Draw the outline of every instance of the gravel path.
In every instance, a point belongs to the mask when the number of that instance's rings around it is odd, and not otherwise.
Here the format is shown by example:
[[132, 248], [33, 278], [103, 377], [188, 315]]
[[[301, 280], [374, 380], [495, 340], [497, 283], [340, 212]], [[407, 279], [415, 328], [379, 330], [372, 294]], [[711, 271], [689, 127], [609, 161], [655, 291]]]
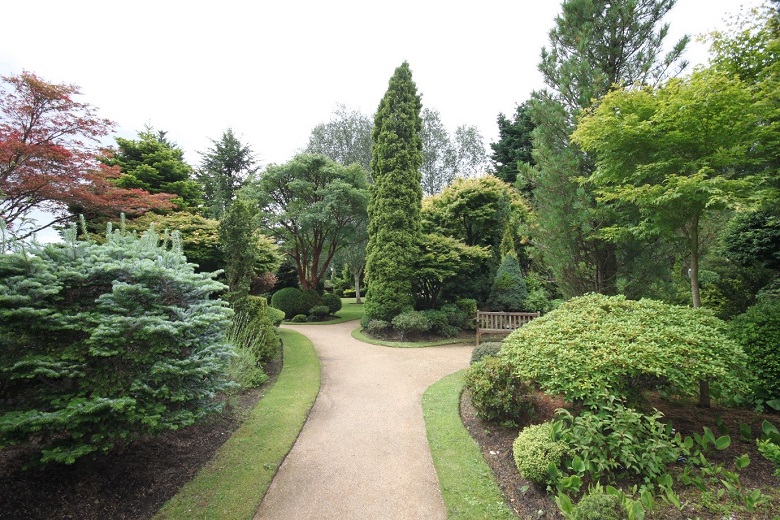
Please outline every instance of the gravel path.
[[322, 386], [312, 411], [296, 443], [280, 468], [260, 506], [255, 519], [287, 520], [318, 519], [447, 519], [446, 510], [441, 496], [426, 437], [420, 398], [426, 388], [444, 376], [468, 366], [472, 347], [463, 345], [410, 349], [390, 348], [363, 343], [350, 337], [357, 321], [332, 325], [288, 326], [308, 337], [313, 343], [322, 364]]

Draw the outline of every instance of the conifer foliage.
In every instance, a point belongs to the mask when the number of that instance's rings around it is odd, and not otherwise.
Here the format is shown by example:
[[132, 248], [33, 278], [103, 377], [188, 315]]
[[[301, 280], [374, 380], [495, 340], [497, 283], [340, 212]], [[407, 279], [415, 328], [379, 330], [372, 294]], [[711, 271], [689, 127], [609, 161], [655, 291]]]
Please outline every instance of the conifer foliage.
[[517, 257], [512, 254], [506, 254], [498, 270], [489, 296], [488, 305], [493, 311], [511, 311], [515, 312], [525, 310], [525, 300], [527, 296], [527, 289]]
[[369, 222], [366, 272], [370, 287], [366, 302], [365, 313], [371, 319], [390, 320], [404, 309], [413, 305], [413, 263], [418, 252], [421, 229], [420, 217], [422, 196], [420, 168], [422, 163], [422, 142], [420, 136], [422, 122], [420, 117], [421, 103], [408, 63], [404, 63], [396, 69], [377, 111], [372, 137], [373, 141], [371, 168], [374, 182], [368, 207]]
[[225, 303], [210, 296], [226, 287], [208, 274], [196, 273], [181, 252], [180, 238], [174, 234], [173, 245], [158, 245], [158, 236], [152, 229], [140, 237], [109, 229], [105, 244], [75, 240], [75, 229], [68, 230], [66, 244], [32, 245], [11, 244], [12, 253], [0, 255], [0, 446], [35, 440], [40, 448], [40, 461], [70, 463], [89, 453], [104, 451], [138, 436], [189, 425], [215, 408], [213, 396], [228, 385], [223, 375], [231, 350], [224, 337], [232, 315]]

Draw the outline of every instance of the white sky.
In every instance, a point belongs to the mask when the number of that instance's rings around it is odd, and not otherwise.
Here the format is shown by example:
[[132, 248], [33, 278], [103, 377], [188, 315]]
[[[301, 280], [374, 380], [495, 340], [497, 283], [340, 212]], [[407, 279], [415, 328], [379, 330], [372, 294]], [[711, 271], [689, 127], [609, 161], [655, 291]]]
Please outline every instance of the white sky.
[[[117, 135], [133, 138], [147, 123], [164, 131], [185, 150], [187, 160], [195, 166], [210, 143], [229, 127], [258, 154], [263, 165], [288, 161], [306, 143], [312, 127], [327, 120], [338, 102], [372, 115], [395, 68], [407, 59], [425, 106], [439, 110], [444, 124], [452, 129], [461, 124], [477, 125], [487, 144], [497, 138], [496, 118], [499, 112], [510, 113], [542, 84], [537, 68], [541, 46], [549, 44], [547, 34], [560, 7], [558, 0], [483, 0], [476, 2], [406, 0], [378, 3], [362, 0], [244, 1], [234, 0], [210, 1], [137, 0], [129, 3], [100, 0], [28, 0], [8, 2], [3, 7], [3, 27], [0, 31], [0, 75], [16, 74], [26, 69], [51, 82], [79, 84], [85, 101], [99, 108], [101, 116], [117, 122]], [[734, 0], [679, 0], [669, 17], [671, 41], [686, 33], [695, 35], [721, 25], [723, 17], [740, 9]], [[691, 61], [703, 62], [707, 55], [700, 44], [688, 52]], [[745, 0], [745, 5], [757, 5], [759, 0]]]

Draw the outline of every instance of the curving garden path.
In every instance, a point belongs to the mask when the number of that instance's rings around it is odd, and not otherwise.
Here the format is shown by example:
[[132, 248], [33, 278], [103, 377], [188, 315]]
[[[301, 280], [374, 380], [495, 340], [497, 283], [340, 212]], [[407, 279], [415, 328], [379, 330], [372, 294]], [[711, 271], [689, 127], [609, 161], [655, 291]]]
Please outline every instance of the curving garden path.
[[420, 398], [426, 388], [446, 375], [468, 366], [472, 347], [460, 345], [414, 349], [377, 346], [364, 343], [352, 338], [351, 331], [357, 326], [355, 321], [332, 325], [288, 326], [312, 340], [322, 365], [322, 382], [320, 392], [301, 434], [279, 470], [260, 506], [254, 519], [446, 519], [447, 515], [427, 442]]

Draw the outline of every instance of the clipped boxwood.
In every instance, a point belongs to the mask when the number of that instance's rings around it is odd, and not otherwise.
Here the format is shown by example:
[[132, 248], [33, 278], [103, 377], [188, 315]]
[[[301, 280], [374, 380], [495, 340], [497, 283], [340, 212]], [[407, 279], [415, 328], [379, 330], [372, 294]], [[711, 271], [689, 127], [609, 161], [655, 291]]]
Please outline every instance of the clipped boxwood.
[[780, 398], [780, 301], [775, 300], [759, 303], [749, 308], [745, 313], [734, 318], [730, 323], [730, 334], [743, 348], [748, 357], [749, 366], [754, 377], [753, 392], [757, 401], [767, 401]]
[[309, 316], [314, 318], [314, 320], [322, 320], [326, 318], [329, 314], [329, 309], [327, 305], [318, 305], [320, 306], [315, 306], [310, 309]]
[[323, 295], [321, 299], [324, 305], [327, 305], [330, 314], [335, 315], [342, 307], [342, 300], [337, 294], [327, 293]]
[[300, 310], [301, 306], [301, 299], [303, 295], [303, 291], [296, 287], [286, 287], [273, 294], [271, 300], [271, 306], [284, 312], [286, 317], [292, 317], [298, 314], [306, 313]]
[[712, 382], [713, 393], [734, 396], [743, 394], [748, 388], [742, 379], [747, 359], [741, 347], [725, 334], [725, 324], [705, 310], [667, 304], [652, 300], [631, 301], [622, 296], [592, 294], [570, 300], [557, 309], [513, 332], [504, 342], [502, 353], [515, 369], [515, 375], [522, 380], [534, 380], [545, 392], [562, 395], [569, 401], [592, 398], [608, 394], [625, 398], [648, 384], [659, 385], [675, 395], [694, 397], [698, 396], [700, 379]]
[[305, 323], [307, 320], [307, 316], [304, 314], [298, 314], [294, 316], [293, 317], [291, 321], [294, 323]]
[[563, 457], [567, 454], [568, 448], [565, 442], [553, 439], [553, 429], [550, 421], [540, 424], [526, 427], [520, 432], [513, 444], [513, 454], [516, 466], [522, 477], [539, 484], [549, 483], [548, 467], [551, 462], [557, 467], [561, 464]]
[[279, 326], [286, 316], [283, 310], [268, 306], [266, 310], [269, 318], [274, 326]]
[[591, 490], [579, 501], [574, 511], [572, 519], [577, 520], [622, 520], [627, 518], [627, 515], [617, 496], [608, 494], [602, 491], [595, 491]]
[[296, 314], [310, 314], [312, 308], [324, 305], [323, 304], [323, 301], [321, 296], [314, 290], [308, 290], [303, 292], [300, 300], [299, 301], [299, 306]]
[[419, 311], [408, 311], [400, 314], [392, 319], [392, 325], [400, 334], [402, 338], [419, 334], [428, 331], [430, 328], [430, 323], [424, 313]]
[[517, 380], [513, 375], [511, 366], [500, 358], [489, 356], [471, 365], [465, 374], [464, 387], [470, 391], [472, 403], [478, 416], [486, 420], [497, 422], [506, 421], [517, 424], [524, 415], [531, 411], [532, 407], [531, 403], [527, 398], [528, 388], [521, 380]]

